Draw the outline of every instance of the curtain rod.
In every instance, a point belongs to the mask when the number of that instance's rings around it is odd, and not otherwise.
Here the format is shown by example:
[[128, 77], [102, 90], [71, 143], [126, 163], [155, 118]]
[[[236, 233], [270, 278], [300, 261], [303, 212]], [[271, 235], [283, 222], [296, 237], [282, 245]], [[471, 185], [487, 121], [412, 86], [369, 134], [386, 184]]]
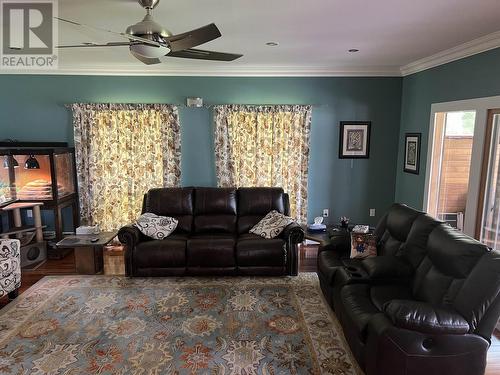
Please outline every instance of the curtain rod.
[[[204, 104], [198, 107], [190, 107], [183, 103], [178, 104], [176, 103], [138, 103], [106, 102], [85, 102], [81, 104], [104, 104], [139, 105], [156, 105], [154, 104], [163, 105], [170, 105], [182, 108], [212, 108], [216, 106], [230, 106], [232, 105], [237, 106], [260, 107], [285, 106], [310, 106], [313, 108], [329, 107], [328, 104], [275, 104], [252, 104], [230, 103], [208, 104]], [[66, 103], [63, 107], [70, 108], [74, 103]]]

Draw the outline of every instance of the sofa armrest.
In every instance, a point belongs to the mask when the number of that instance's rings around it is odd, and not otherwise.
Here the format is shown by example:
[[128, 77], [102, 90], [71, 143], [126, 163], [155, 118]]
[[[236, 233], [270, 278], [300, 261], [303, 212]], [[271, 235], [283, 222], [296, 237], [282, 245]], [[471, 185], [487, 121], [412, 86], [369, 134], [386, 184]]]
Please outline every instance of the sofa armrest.
[[392, 300], [384, 305], [384, 312], [396, 327], [432, 334], [465, 334], [469, 332], [470, 327], [465, 318], [451, 308], [434, 306], [425, 302], [406, 300]]
[[350, 258], [351, 248], [350, 235], [343, 236], [331, 236], [329, 242], [319, 247], [318, 254], [324, 251], [332, 251], [336, 253], [338, 259], [345, 258]]
[[0, 297], [8, 294], [13, 297], [17, 294], [17, 290], [21, 285], [21, 264], [20, 249], [21, 247], [19, 239], [0, 239], [0, 259], [2, 262], [2, 272], [0, 275], [1, 282], [0, 283]]
[[304, 230], [299, 224], [295, 223], [291, 223], [284, 229], [281, 235], [284, 240], [289, 241], [293, 244], [297, 244], [300, 243], [304, 241], [305, 234]]
[[408, 279], [413, 275], [414, 271], [410, 264], [400, 257], [392, 256], [378, 256], [364, 259], [361, 264], [371, 280], [377, 281], [401, 279]]
[[[365, 348], [366, 357], [365, 362], [365, 373], [370, 374], [398, 375], [402, 374], [443, 373], [447, 369], [454, 368], [453, 375], [483, 374], [486, 363], [486, 355], [489, 344], [487, 340], [476, 334], [432, 334], [396, 327], [384, 313], [373, 315], [367, 326], [367, 336]], [[424, 364], [426, 371], [421, 371]]]
[[139, 229], [133, 225], [127, 225], [119, 229], [118, 234], [118, 238], [122, 244], [126, 245], [127, 249], [131, 249], [135, 248], [138, 243], [143, 239], [143, 236]]

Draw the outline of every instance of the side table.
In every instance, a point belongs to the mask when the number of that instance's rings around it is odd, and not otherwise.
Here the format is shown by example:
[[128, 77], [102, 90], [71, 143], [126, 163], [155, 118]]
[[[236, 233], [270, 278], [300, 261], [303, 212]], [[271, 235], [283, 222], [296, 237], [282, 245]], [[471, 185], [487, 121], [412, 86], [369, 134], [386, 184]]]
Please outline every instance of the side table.
[[[117, 230], [112, 232], [102, 232], [98, 234], [86, 235], [75, 235], [69, 236], [63, 239], [56, 244], [56, 248], [73, 248], [75, 253], [75, 264], [77, 273], [82, 274], [94, 274], [101, 273], [103, 269], [103, 247], [107, 244], [112, 241], [117, 234]], [[91, 242], [92, 238], [97, 238], [97, 241]]]
[[341, 237], [349, 235], [349, 231], [334, 225], [327, 225], [326, 231], [312, 231], [308, 229], [306, 225], [302, 225], [305, 233], [305, 239], [306, 239], [320, 243], [322, 246], [328, 243], [332, 238], [337, 236]]

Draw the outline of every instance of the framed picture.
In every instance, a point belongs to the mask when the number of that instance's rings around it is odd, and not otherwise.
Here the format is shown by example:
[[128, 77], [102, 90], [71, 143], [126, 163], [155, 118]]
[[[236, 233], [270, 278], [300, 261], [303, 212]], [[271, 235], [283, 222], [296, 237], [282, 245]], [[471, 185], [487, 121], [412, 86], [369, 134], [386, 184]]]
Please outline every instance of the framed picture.
[[339, 158], [369, 158], [370, 140], [370, 136], [371, 122], [367, 121], [366, 122], [352, 121], [340, 121], [340, 135], [339, 154]]
[[405, 141], [404, 172], [416, 174], [419, 174], [420, 160], [420, 153], [421, 133], [405, 133]]

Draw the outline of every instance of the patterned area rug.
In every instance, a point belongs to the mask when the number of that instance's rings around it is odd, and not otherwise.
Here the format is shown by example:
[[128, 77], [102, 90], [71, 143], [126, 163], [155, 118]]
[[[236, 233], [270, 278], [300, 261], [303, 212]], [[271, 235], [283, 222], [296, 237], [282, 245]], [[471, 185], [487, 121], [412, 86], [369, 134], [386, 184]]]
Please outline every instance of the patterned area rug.
[[65, 375], [88, 374], [136, 374], [140, 375], [167, 374], [235, 374], [242, 375], [263, 374], [267, 375], [290, 374], [330, 374], [341, 375], [361, 373], [349, 350], [338, 323], [323, 299], [316, 274], [302, 274], [297, 277], [273, 278], [177, 278], [129, 279], [124, 277], [84, 276], [46, 277], [0, 311], [0, 374], [37, 374]]

